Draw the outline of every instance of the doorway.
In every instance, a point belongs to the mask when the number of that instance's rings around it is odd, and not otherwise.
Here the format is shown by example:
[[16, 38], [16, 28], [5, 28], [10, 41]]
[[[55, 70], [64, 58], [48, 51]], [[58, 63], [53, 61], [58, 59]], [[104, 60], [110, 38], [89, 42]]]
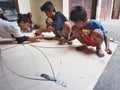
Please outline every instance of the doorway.
[[87, 12], [88, 18], [91, 18], [92, 10], [92, 0], [70, 0], [69, 5], [69, 14], [71, 10], [76, 6], [80, 6], [80, 5], [84, 7], [85, 8]]
[[119, 19], [120, 15], [120, 0], [114, 0], [112, 13], [112, 19]]
[[18, 0], [0, 0], [0, 7], [3, 13], [4, 14], [8, 17], [8, 21], [13, 21], [17, 20], [18, 16], [17, 18], [18, 15], [17, 15], [19, 12], [18, 4]]

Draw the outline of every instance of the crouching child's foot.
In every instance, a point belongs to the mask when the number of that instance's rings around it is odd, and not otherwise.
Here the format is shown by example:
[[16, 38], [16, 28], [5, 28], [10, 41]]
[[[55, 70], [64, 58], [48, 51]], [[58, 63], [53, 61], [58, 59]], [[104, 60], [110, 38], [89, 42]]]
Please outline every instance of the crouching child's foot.
[[67, 43], [67, 44], [71, 45], [72, 43], [72, 41], [68, 41], [65, 39], [60, 39], [59, 42], [59, 44], [63, 45]]
[[66, 41], [65, 39], [59, 39], [59, 44], [63, 45], [67, 42]]
[[80, 46], [76, 47], [76, 50], [79, 51], [80, 51], [87, 48], [87, 46], [85, 45]]
[[96, 53], [98, 57], [104, 57], [104, 54], [101, 48], [97, 47], [96, 48]]
[[71, 41], [66, 42], [70, 45], [72, 45], [73, 42]]

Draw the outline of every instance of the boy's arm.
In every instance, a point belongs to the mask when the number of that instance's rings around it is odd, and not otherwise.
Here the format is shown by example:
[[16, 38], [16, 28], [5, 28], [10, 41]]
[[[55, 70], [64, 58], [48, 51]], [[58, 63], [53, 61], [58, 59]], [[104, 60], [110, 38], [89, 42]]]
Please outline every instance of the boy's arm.
[[106, 48], [105, 47], [105, 51], [109, 54], [112, 54], [112, 52], [110, 48], [109, 47], [109, 40], [107, 36], [108, 35], [104, 36], [104, 40]]
[[32, 42], [37, 40], [38, 39], [42, 39], [44, 37], [41, 35], [37, 36], [32, 36], [28, 37], [28, 36], [19, 37], [15, 37], [15, 38], [18, 44], [19, 43], [23, 43], [25, 41], [32, 41]]
[[73, 33], [73, 28], [72, 26], [72, 31], [70, 32], [68, 37], [67, 42], [69, 42], [75, 39], [76, 38]]
[[32, 41], [33, 42], [37, 40], [38, 39], [42, 39], [44, 37], [41, 35], [37, 36], [32, 36], [28, 38], [28, 41]]
[[76, 38], [73, 33], [73, 29], [69, 34], [68, 39], [64, 41], [67, 42], [69, 45], [69, 43], [72, 44], [72, 42], [70, 42]]
[[67, 42], [71, 41], [75, 39], [75, 36], [70, 37], [67, 41], [66, 39]]
[[59, 44], [65, 43], [72, 44], [72, 42], [70, 42], [76, 38], [73, 36], [71, 38], [66, 40], [67, 39], [61, 39], [59, 40]]
[[41, 35], [42, 32], [47, 32], [54, 31], [54, 28], [51, 26], [50, 26], [45, 29], [40, 29], [36, 30], [35, 34], [36, 36]]

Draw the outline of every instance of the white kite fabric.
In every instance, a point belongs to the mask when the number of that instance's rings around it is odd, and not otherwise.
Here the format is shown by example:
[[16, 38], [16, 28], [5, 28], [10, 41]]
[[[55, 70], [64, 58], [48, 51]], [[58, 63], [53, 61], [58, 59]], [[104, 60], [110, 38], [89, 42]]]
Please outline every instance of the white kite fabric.
[[[102, 46], [103, 52], [104, 50], [105, 55], [103, 58], [99, 58], [95, 53], [95, 47], [89, 47], [84, 50], [80, 51], [76, 51], [74, 47], [81, 45], [77, 40], [73, 40], [73, 45], [66, 45], [68, 44], [63, 45], [59, 45], [57, 40], [44, 40], [44, 39], [37, 42], [32, 43], [16, 44], [15, 43], [9, 44], [1, 44], [0, 47], [0, 62], [4, 70], [0, 70], [1, 75], [0, 77], [4, 77], [5, 74], [7, 81], [4, 83], [10, 83], [7, 87], [3, 87], [5, 85], [0, 86], [0, 89], [2, 90], [1, 87], [3, 88], [12, 87], [12, 88], [8, 90], [20, 90], [18, 89], [27, 90], [76, 90], [92, 90], [94, 87], [97, 81], [101, 75], [106, 66], [110, 59], [113, 54], [111, 55], [106, 54], [104, 44]], [[118, 45], [114, 43], [110, 43], [112, 51], [114, 52], [117, 46]], [[23, 85], [23, 82], [28, 82], [29, 80], [29, 83], [24, 83]]]

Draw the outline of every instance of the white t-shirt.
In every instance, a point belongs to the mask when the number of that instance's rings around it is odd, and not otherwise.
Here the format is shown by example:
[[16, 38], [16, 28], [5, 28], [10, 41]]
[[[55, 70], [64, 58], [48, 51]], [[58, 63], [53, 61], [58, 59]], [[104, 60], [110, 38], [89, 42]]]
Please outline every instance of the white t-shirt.
[[5, 38], [11, 38], [11, 35], [14, 35], [14, 37], [23, 37], [24, 36], [22, 32], [21, 31], [20, 27], [18, 26], [17, 22], [11, 22], [0, 19], [0, 37]]

